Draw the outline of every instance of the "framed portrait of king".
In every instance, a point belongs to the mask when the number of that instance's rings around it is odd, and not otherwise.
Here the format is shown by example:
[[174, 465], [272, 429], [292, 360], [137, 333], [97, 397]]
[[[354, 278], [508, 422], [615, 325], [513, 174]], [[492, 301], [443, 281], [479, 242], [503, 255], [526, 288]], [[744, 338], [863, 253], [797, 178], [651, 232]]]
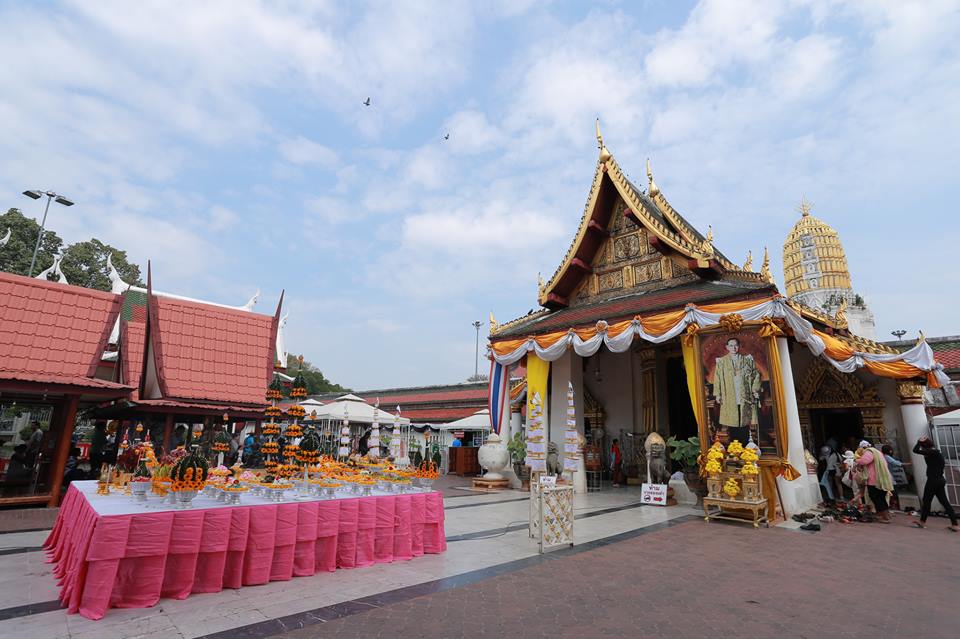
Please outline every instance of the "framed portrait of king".
[[745, 324], [734, 333], [717, 328], [701, 331], [698, 335], [698, 359], [703, 397], [702, 405], [704, 414], [701, 418], [707, 432], [701, 433], [706, 445], [718, 438], [725, 446], [736, 439], [745, 445], [752, 439], [760, 448], [764, 457], [782, 457], [784, 452], [777, 405], [782, 394], [778, 370], [773, 370], [778, 359], [770, 350], [776, 348], [775, 338], [760, 335], [759, 328]]

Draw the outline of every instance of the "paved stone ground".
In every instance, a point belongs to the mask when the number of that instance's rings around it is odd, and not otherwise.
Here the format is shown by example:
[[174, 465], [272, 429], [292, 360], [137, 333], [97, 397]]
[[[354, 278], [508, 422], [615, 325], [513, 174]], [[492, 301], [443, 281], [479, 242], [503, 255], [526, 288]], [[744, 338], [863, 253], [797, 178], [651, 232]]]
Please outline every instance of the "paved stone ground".
[[[945, 530], [946, 520], [932, 517], [927, 531], [910, 528], [909, 518], [900, 514], [892, 524], [825, 524], [821, 533], [775, 528], [758, 530], [732, 523], [690, 521], [625, 541], [582, 552], [557, 555], [552, 560], [508, 574], [286, 633], [282, 637], [364, 637], [490, 637], [520, 636], [525, 639], [571, 637], [817, 637], [956, 637], [960, 618], [958, 610], [960, 535]], [[447, 552], [458, 553], [456, 543]]]

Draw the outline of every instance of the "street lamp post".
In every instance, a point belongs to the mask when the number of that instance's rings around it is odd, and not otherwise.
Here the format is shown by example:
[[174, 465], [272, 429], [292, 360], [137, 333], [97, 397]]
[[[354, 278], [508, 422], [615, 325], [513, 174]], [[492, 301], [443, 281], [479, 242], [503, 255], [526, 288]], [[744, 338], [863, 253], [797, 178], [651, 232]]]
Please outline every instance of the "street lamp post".
[[902, 339], [903, 335], [904, 335], [908, 332], [907, 331], [902, 329], [897, 329], [899, 330], [890, 331], [892, 332], [890, 333], [896, 337], [898, 341]]
[[32, 277], [32, 275], [45, 226], [45, 223], [51, 200], [54, 200], [60, 204], [68, 207], [73, 205], [74, 202], [63, 196], [52, 191], [26, 190], [22, 194], [35, 200], [39, 199], [45, 195], [48, 199], [45, 208], [41, 224], [31, 262], [28, 277]]
[[472, 325], [476, 330], [476, 336], [475, 359], [475, 370], [474, 379], [476, 380], [478, 377], [478, 369], [479, 347], [479, 331], [482, 324], [479, 320], [472, 323]]

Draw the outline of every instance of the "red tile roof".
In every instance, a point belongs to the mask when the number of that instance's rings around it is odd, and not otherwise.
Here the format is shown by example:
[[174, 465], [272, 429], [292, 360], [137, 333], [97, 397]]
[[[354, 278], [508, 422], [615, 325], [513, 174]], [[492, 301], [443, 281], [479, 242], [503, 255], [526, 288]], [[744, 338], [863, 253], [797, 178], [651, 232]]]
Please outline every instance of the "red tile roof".
[[150, 336], [154, 349], [160, 387], [165, 399], [230, 402], [260, 406], [265, 404], [264, 393], [272, 375], [276, 326], [276, 317], [167, 297], [151, 296], [149, 304]]
[[365, 394], [360, 396], [366, 401], [372, 403], [379, 397], [382, 403], [401, 404], [433, 403], [469, 400], [480, 400], [485, 403], [487, 399], [487, 387], [473, 388], [463, 390], [430, 392], [410, 392], [406, 394], [401, 393], [394, 395], [383, 394], [378, 396]]
[[463, 408], [412, 409], [404, 410], [402, 415], [414, 422], [446, 423], [475, 414], [480, 409], [476, 407], [465, 407]]
[[139, 389], [143, 366], [146, 334], [146, 327], [144, 323], [123, 321], [121, 325], [120, 346], [121, 370], [123, 382], [136, 388], [130, 398], [136, 401], [139, 397]]
[[125, 391], [125, 386], [102, 380], [93, 379], [112, 328], [120, 311], [120, 298], [116, 295], [92, 289], [51, 282], [0, 272], [0, 379], [83, 386], [90, 388], [113, 388]]

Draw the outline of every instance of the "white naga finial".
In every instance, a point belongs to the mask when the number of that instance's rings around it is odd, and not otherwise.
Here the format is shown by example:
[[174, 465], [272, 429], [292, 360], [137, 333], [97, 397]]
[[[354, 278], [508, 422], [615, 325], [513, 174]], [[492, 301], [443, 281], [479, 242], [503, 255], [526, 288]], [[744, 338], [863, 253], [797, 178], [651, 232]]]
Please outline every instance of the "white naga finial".
[[256, 305], [259, 299], [260, 295], [260, 289], [258, 288], [256, 292], [248, 301], [244, 306], [244, 310], [249, 311], [253, 311], [254, 306]]
[[130, 285], [124, 282], [112, 262], [112, 254], [108, 253], [107, 259], [108, 275], [111, 285], [111, 292], [115, 294], [121, 294], [131, 287]]
[[11, 228], [8, 228], [6, 233], [4, 237], [0, 240], [0, 247], [1, 247], [7, 244], [11, 236], [12, 230]]
[[60, 263], [63, 258], [63, 253], [57, 253], [54, 257], [54, 263], [47, 269], [38, 274], [34, 279], [45, 280], [49, 280], [51, 275], [54, 275], [59, 283], [68, 284], [68, 282], [60, 267]]
[[279, 319], [276, 341], [276, 355], [278, 360], [282, 365], [286, 366], [288, 357], [285, 347], [285, 326], [289, 316], [289, 312]]

